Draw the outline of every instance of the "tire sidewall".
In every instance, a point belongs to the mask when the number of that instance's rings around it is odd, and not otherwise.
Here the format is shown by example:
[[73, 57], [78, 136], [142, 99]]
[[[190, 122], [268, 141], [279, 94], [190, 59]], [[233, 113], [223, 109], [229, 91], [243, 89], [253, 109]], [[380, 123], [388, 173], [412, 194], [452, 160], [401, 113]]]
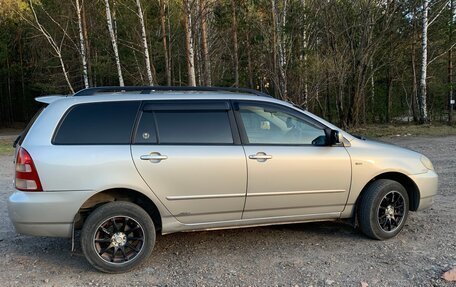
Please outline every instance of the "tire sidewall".
[[[91, 213], [83, 225], [81, 237], [81, 244], [82, 250], [86, 258], [92, 266], [103, 272], [110, 273], [118, 273], [125, 272], [132, 269], [140, 264], [150, 256], [155, 243], [155, 237], [156, 237], [154, 224], [149, 215], [140, 207], [132, 203], [126, 202], [112, 202], [100, 206]], [[108, 219], [114, 217], [130, 217], [140, 224], [144, 232], [144, 241], [140, 253], [135, 256], [132, 260], [125, 263], [110, 263], [102, 259], [98, 254], [95, 248], [94, 240], [95, 234], [99, 226]]]
[[[388, 185], [377, 191], [377, 195], [373, 201], [371, 206], [370, 223], [373, 233], [377, 235], [375, 236], [380, 239], [388, 239], [394, 237], [401, 232], [406, 222], [408, 216], [409, 206], [409, 198], [407, 192], [403, 186], [397, 182], [391, 181]], [[381, 203], [385, 196], [392, 191], [399, 192], [404, 199], [404, 215], [400, 224], [395, 230], [390, 232], [383, 230], [379, 223], [378, 216], [378, 210]]]

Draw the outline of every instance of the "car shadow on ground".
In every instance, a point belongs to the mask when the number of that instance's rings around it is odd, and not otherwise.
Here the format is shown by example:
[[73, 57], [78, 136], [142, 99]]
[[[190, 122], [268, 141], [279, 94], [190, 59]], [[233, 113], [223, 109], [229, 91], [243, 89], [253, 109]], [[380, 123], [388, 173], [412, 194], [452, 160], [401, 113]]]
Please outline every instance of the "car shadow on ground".
[[[309, 223], [292, 224], [221, 230], [178, 233], [166, 235], [158, 235], [152, 258], [147, 261], [146, 265], [162, 264], [163, 260], [172, 256], [194, 257], [209, 252], [212, 256], [221, 260], [232, 254], [235, 249], [241, 252], [252, 252], [262, 245], [266, 246], [275, 245], [304, 245], [323, 244], [336, 241], [362, 241], [367, 239], [350, 225], [340, 222], [315, 222]], [[10, 252], [11, 260], [20, 261], [19, 264], [37, 264], [41, 262], [52, 269], [58, 270], [65, 263], [65, 269], [75, 273], [95, 271], [85, 259], [80, 246], [80, 233], [78, 230], [75, 237], [75, 251], [71, 252], [71, 239], [65, 238], [36, 237], [17, 235], [10, 240], [13, 246]], [[196, 257], [194, 262], [199, 262]], [[197, 251], [206, 251], [200, 253]]]

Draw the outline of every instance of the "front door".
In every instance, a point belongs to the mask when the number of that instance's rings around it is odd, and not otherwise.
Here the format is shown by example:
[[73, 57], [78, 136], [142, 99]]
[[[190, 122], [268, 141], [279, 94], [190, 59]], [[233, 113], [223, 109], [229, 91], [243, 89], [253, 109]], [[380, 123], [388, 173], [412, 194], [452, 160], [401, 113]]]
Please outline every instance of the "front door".
[[278, 105], [253, 102], [240, 102], [235, 104], [237, 120], [240, 124], [241, 135], [243, 139], [245, 152], [247, 157], [248, 175], [248, 186], [246, 202], [243, 219], [275, 217], [287, 217], [291, 219], [295, 216], [329, 214], [335, 216], [343, 210], [348, 196], [351, 179], [351, 166], [349, 154], [343, 146], [327, 146], [324, 126], [296, 110]]
[[228, 102], [219, 101], [213, 102], [197, 102], [193, 101], [180, 104], [172, 103], [157, 103], [145, 105], [138, 125], [134, 142], [131, 147], [133, 160], [139, 172], [151, 189], [168, 209], [182, 223], [197, 223], [212, 222], [241, 219], [242, 212], [245, 202], [247, 170], [244, 151], [236, 134], [238, 134], [234, 122], [234, 117]]

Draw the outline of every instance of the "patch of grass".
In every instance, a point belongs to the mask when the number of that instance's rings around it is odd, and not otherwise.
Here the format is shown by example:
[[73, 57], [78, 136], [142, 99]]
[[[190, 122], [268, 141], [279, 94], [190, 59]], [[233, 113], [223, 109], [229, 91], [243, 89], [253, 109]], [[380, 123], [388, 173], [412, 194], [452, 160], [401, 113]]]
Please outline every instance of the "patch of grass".
[[14, 148], [12, 147], [13, 141], [8, 139], [0, 139], [0, 155], [13, 155], [14, 153]]
[[351, 129], [348, 131], [352, 134], [357, 135], [362, 135], [368, 137], [376, 138], [380, 137], [415, 136], [443, 136], [456, 135], [456, 126], [440, 125], [368, 125], [368, 126]]

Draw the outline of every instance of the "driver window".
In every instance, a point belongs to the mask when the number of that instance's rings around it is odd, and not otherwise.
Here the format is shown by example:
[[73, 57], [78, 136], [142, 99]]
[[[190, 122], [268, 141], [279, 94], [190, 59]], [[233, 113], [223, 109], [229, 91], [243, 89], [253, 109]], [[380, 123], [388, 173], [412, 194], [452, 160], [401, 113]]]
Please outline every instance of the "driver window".
[[326, 140], [324, 130], [313, 125], [295, 116], [269, 106], [259, 106], [244, 104], [239, 104], [239, 110], [245, 129], [248, 140], [250, 144], [307, 145], [326, 145]]

